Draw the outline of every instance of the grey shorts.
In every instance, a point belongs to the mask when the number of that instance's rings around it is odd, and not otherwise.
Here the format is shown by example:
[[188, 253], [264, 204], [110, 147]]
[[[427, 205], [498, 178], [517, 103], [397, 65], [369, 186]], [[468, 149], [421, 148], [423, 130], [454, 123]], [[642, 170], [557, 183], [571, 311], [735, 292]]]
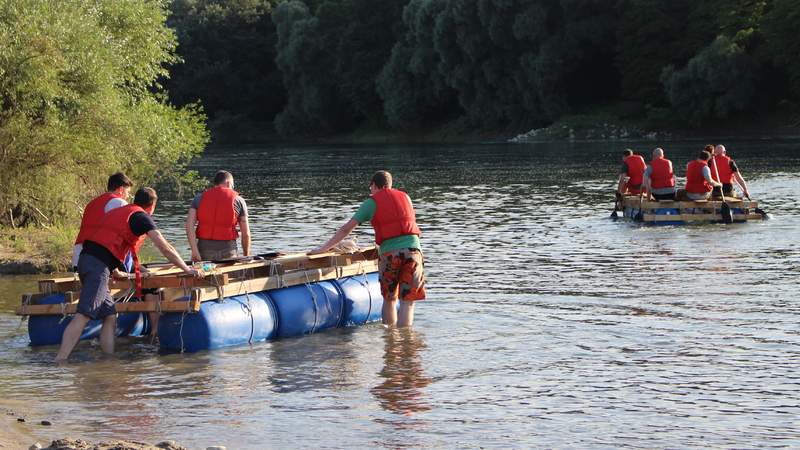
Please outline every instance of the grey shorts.
[[223, 241], [198, 239], [198, 248], [201, 258], [205, 261], [214, 261], [230, 259], [238, 256], [237, 245], [237, 241], [235, 240]]
[[110, 277], [110, 273], [109, 269], [103, 262], [91, 255], [82, 253], [78, 262], [78, 270], [79, 276], [82, 286], [78, 306], [76, 311], [92, 319], [102, 319], [110, 315], [116, 314], [115, 303], [109, 291], [108, 285]]

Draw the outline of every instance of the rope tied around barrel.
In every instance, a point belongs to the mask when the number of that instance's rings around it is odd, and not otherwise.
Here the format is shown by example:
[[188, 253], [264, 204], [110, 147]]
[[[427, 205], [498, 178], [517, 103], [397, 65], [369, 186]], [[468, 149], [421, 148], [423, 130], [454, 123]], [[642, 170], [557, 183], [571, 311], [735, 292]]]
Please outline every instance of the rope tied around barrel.
[[[308, 271], [303, 271], [306, 278], [306, 282], [304, 284], [309, 291], [311, 295], [312, 300], [314, 307], [314, 323], [311, 330], [311, 334], [315, 333], [318, 323], [318, 311], [319, 309], [316, 295], [311, 284], [312, 282], [309, 277]], [[327, 300], [327, 293], [326, 298]]]

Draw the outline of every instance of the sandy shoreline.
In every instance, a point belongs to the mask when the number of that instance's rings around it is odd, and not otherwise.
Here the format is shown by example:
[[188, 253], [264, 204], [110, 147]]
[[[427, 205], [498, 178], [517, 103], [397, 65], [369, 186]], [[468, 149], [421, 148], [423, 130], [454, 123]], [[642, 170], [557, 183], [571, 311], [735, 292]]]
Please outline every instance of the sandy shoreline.
[[22, 402], [10, 402], [4, 399], [0, 405], [2, 412], [2, 424], [0, 424], [0, 449], [19, 450], [34, 448], [67, 450], [186, 450], [186, 448], [173, 441], [166, 441], [156, 444], [114, 439], [95, 443], [69, 437], [61, 437], [57, 438], [52, 436], [68, 434], [57, 428], [57, 424], [45, 425], [42, 422], [45, 418], [35, 417], [30, 413]]
[[[39, 424], [38, 427], [45, 427], [40, 424], [41, 419], [37, 422], [32, 422], [28, 420], [29, 413], [23, 402], [15, 402], [7, 400], [3, 400], [0, 409], [2, 412], [2, 421], [4, 422], [0, 427], [0, 449], [27, 449], [32, 445], [38, 442], [43, 445], [50, 442], [46, 438], [47, 433], [42, 433], [34, 429], [34, 423]], [[17, 419], [24, 419], [26, 422], [21, 422]]]

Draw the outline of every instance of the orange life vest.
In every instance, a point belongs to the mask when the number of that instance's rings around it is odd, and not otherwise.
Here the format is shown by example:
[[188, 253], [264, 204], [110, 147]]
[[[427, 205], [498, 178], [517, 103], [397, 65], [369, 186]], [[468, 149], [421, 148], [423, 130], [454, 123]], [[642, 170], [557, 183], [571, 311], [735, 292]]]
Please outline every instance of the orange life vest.
[[650, 176], [651, 182], [651, 188], [656, 189], [675, 187], [675, 182], [673, 168], [671, 161], [662, 157], [651, 161], [651, 168], [652, 168]]
[[643, 181], [643, 175], [646, 168], [646, 164], [642, 156], [638, 155], [632, 155], [624, 158], [624, 162], [627, 167], [627, 174], [629, 178], [628, 185], [632, 187], [637, 187], [641, 185]]
[[411, 234], [420, 235], [421, 232], [416, 223], [415, 212], [409, 198], [404, 192], [394, 189], [386, 188], [375, 193], [370, 197], [376, 202], [376, 210], [371, 221], [371, 223], [375, 231], [375, 240], [378, 245], [388, 239]]
[[703, 168], [708, 166], [707, 161], [697, 160], [692, 160], [687, 166], [685, 191], [691, 193], [702, 193], [711, 192], [713, 188], [711, 184], [708, 183], [703, 175]]
[[197, 212], [197, 224], [196, 234], [199, 239], [225, 241], [234, 240], [238, 238], [238, 234], [236, 227], [239, 219], [234, 208], [234, 202], [239, 193], [225, 186], [216, 186], [205, 191], [202, 196], [200, 202]]
[[125, 198], [110, 192], [105, 192], [92, 200], [85, 207], [78, 235], [75, 240], [75, 244], [82, 244], [87, 238], [87, 236], [94, 232], [103, 216], [105, 215], [105, 207], [108, 202], [115, 198]]
[[733, 177], [733, 172], [731, 169], [731, 158], [725, 155], [717, 155], [713, 157], [716, 165], [717, 173], [712, 169], [712, 178], [716, 181], [720, 182], [724, 184], [731, 184]]
[[94, 232], [87, 236], [87, 240], [94, 242], [106, 248], [121, 264], [129, 251], [133, 256], [137, 294], [141, 299], [141, 279], [138, 252], [147, 235], [136, 236], [132, 231], [129, 224], [130, 217], [137, 212], [148, 212], [133, 203], [110, 211], [103, 217]]

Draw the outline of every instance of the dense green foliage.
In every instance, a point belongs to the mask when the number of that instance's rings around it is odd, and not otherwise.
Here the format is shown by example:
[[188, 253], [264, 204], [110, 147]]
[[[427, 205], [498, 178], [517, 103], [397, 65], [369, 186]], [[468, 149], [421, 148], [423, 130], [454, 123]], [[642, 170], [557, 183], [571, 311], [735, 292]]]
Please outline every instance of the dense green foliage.
[[177, 52], [184, 62], [170, 68], [172, 78], [163, 82], [175, 104], [189, 104], [200, 100], [209, 116], [209, 124], [218, 138], [256, 134], [258, 128], [269, 127], [275, 115], [283, 110], [287, 99], [281, 75], [275, 65], [277, 35], [271, 17], [272, 2], [264, 0], [173, 0], [168, 25], [175, 28], [179, 44]]
[[16, 226], [31, 221], [46, 223], [77, 218], [86, 198], [103, 190], [109, 174], [122, 169], [140, 185], [181, 178], [186, 163], [200, 152], [208, 139], [203, 123], [204, 117], [196, 107], [177, 109], [167, 104], [156, 80], [168, 74], [165, 65], [176, 62], [174, 33], [165, 26], [166, 13], [162, 4], [154, 0], [98, 0], [90, 2], [35, 0], [0, 0], [0, 207], [2, 223], [9, 223], [13, 215]]
[[800, 18], [800, 2], [789, 0], [616, 0], [259, 0], [175, 0], [172, 11], [180, 42], [179, 52], [187, 62], [173, 71], [172, 96], [179, 104], [200, 99], [213, 119], [222, 116], [259, 122], [272, 122], [284, 136], [319, 135], [351, 131], [357, 128], [428, 129], [454, 122], [473, 129], [521, 128], [549, 124], [565, 114], [582, 113], [598, 106], [619, 105], [623, 115], [641, 118], [647, 112], [696, 125], [719, 118], [760, 115], [780, 101], [793, 105], [800, 99], [800, 40], [794, 37], [793, 28]]

